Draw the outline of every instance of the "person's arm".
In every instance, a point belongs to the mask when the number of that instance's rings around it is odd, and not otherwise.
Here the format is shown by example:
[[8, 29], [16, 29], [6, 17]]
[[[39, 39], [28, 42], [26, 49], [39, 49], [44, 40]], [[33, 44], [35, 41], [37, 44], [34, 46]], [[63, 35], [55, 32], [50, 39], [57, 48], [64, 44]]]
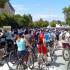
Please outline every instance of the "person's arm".
[[38, 45], [37, 43], [37, 47], [38, 49]]
[[43, 41], [44, 46], [46, 46], [46, 40], [44, 38]]
[[28, 47], [32, 48], [31, 44], [26, 40], [28, 39], [25, 39], [26, 45], [26, 46], [30, 46]]

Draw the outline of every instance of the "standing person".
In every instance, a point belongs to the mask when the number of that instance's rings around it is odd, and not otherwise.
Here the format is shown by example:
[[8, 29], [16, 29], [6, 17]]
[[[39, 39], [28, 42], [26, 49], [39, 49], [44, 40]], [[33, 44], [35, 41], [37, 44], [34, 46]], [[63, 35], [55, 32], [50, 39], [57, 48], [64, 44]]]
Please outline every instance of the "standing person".
[[[33, 49], [32, 45], [30, 43], [31, 34], [30, 34], [28, 29], [27, 28], [24, 34], [24, 35], [26, 42], [26, 47], [29, 53], [29, 57], [28, 58], [29, 60], [32, 59]], [[29, 63], [31, 62], [29, 61], [28, 61]]]
[[47, 58], [46, 53], [47, 55], [47, 50], [44, 37], [44, 34], [40, 31], [39, 37], [39, 41], [37, 45], [38, 53], [38, 60], [42, 55], [45, 60], [46, 62], [46, 66], [48, 63], [47, 62]]
[[56, 30], [56, 38], [58, 42], [59, 40], [59, 36], [60, 34], [58, 30]]
[[49, 30], [47, 30], [44, 34], [44, 36], [47, 48], [50, 50], [51, 45], [50, 44], [51, 39], [50, 41], [51, 36], [49, 32]]
[[26, 46], [29, 50], [31, 46], [30, 43], [31, 34], [30, 36], [29, 32], [27, 28], [24, 34], [24, 38], [26, 39]]
[[9, 55], [9, 52], [13, 49], [14, 41], [13, 43], [13, 38], [11, 30], [6, 30], [8, 31], [5, 31], [4, 35], [5, 35], [7, 46], [7, 52]]
[[[17, 48], [18, 57], [20, 58], [24, 56], [26, 57], [28, 54], [28, 52], [26, 48], [26, 42], [24, 36], [22, 37], [20, 34], [16, 36], [16, 40]], [[27, 59], [29, 58], [25, 58]], [[27, 55], [26, 56], [26, 54], [27, 54]], [[27, 61], [28, 60], [26, 60], [26, 61]]]
[[69, 39], [70, 35], [67, 29], [66, 31], [65, 38], [65, 42], [68, 43], [69, 43]]

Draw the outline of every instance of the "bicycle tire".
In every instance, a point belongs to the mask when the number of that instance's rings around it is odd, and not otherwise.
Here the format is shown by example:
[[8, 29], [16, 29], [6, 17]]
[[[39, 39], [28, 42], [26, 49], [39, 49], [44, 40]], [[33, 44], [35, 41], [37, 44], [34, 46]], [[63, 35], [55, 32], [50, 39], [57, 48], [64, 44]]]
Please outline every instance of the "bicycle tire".
[[67, 67], [67, 70], [70, 70], [70, 60]]
[[[69, 49], [67, 48], [66, 49], [63, 49], [62, 55], [63, 54], [63, 58], [65, 61], [68, 61], [69, 60], [69, 56], [68, 56], [69, 55]], [[65, 51], [67, 51], [68, 52], [68, 54], [65, 54]], [[67, 58], [66, 56], [68, 56]], [[65, 55], [67, 55], [65, 56]]]
[[10, 52], [9, 56], [9, 60], [12, 64], [14, 60], [15, 62], [17, 58], [18, 58], [17, 53], [12, 51], [13, 52]]
[[31, 70], [32, 69], [34, 68], [34, 64], [35, 60], [34, 61], [34, 56], [32, 56], [32, 58], [27, 62], [29, 62], [28, 66]]
[[41, 69], [42, 69], [43, 63], [44, 62], [43, 58], [40, 58], [38, 62], [38, 68]]
[[16, 65], [16, 70], [25, 70], [26, 69], [24, 64], [20, 63], [18, 63], [17, 67]]
[[55, 58], [55, 53], [56, 49], [54, 49], [52, 53], [50, 55], [51, 59], [51, 63], [53, 63]]

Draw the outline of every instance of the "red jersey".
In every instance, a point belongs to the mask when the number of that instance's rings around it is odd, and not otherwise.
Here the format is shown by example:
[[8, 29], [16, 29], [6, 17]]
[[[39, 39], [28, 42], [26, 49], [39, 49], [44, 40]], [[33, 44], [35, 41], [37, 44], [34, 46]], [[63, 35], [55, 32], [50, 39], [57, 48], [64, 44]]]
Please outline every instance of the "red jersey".
[[39, 39], [40, 43], [43, 43], [44, 35], [42, 32], [39, 36]]

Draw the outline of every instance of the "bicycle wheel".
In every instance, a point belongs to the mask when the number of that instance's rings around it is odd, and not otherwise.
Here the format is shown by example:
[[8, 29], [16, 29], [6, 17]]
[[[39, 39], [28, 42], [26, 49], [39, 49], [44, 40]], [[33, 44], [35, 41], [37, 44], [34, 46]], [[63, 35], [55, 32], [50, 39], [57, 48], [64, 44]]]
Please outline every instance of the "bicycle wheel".
[[16, 68], [16, 70], [25, 70], [26, 69], [24, 64], [23, 63], [19, 63]]
[[50, 54], [51, 59], [51, 63], [53, 63], [55, 60], [54, 61], [55, 57], [55, 50], [56, 52], [55, 48]]
[[42, 69], [43, 63], [44, 62], [43, 58], [39, 58], [38, 61], [38, 65], [39, 69]]
[[67, 70], [70, 70], [70, 60], [67, 67]]
[[65, 50], [64, 48], [62, 53], [63, 55], [63, 59], [66, 61], [70, 60], [69, 59], [69, 49], [67, 47]]
[[17, 53], [12, 51], [13, 52], [10, 52], [8, 60], [8, 64], [7, 62], [9, 68], [11, 69], [15, 69], [16, 65], [17, 65], [18, 59]]
[[28, 60], [28, 66], [31, 70], [32, 69], [34, 68], [34, 64], [35, 60], [33, 59], [35, 59], [33, 55], [31, 59], [30, 57]]
[[10, 52], [9, 57], [9, 62], [13, 63], [17, 61], [18, 58], [17, 53], [18, 52], [12, 52], [14, 51]]

